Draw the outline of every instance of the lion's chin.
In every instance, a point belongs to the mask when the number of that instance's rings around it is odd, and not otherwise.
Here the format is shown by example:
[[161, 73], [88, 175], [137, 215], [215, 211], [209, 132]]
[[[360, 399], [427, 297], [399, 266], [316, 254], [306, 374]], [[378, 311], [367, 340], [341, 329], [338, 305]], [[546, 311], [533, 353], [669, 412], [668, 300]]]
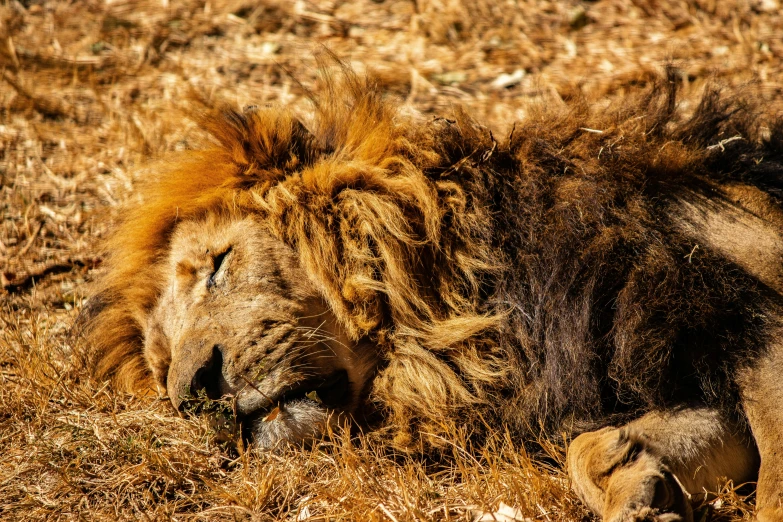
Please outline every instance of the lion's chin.
[[327, 408], [315, 401], [307, 399], [302, 399], [285, 403], [262, 415], [257, 415], [246, 420], [243, 424], [243, 431], [247, 438], [257, 447], [264, 450], [275, 449], [284, 444], [310, 444], [322, 439], [331, 431], [337, 428], [340, 413]]
[[[337, 370], [325, 376], [308, 378], [297, 385], [289, 385], [275, 394], [264, 395], [265, 405], [247, 408], [249, 403], [239, 400], [239, 420], [242, 427], [243, 437], [262, 449], [270, 449], [285, 443], [301, 444], [319, 440], [337, 427], [340, 418], [347, 419], [350, 415], [350, 406], [353, 401], [353, 388], [345, 370]], [[259, 390], [253, 386], [250, 392]]]

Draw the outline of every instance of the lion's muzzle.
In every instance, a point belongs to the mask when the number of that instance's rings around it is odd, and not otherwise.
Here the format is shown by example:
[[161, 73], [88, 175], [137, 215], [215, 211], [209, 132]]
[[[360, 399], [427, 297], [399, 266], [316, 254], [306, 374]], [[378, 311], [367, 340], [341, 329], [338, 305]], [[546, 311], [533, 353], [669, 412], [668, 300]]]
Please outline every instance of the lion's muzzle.
[[180, 410], [186, 400], [195, 397], [200, 397], [212, 400], [216, 400], [231, 393], [231, 387], [223, 375], [223, 347], [219, 344], [210, 344], [202, 342], [190, 342], [184, 350], [191, 356], [179, 358], [172, 363], [173, 371], [169, 372], [168, 392], [174, 407]]

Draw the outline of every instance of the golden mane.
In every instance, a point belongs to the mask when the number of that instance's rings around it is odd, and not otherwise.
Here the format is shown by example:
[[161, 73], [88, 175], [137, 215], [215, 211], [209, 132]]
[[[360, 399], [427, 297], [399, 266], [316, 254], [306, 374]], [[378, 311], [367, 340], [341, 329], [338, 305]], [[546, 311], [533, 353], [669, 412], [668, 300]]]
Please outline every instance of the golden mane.
[[[260, 217], [273, 235], [292, 246], [336, 316], [354, 339], [370, 337], [388, 359], [388, 370], [375, 387], [376, 399], [399, 414], [398, 421], [408, 423], [412, 412], [423, 402], [440, 411], [429, 417], [455, 418], [454, 412], [483, 398], [481, 383], [497, 381], [505, 372], [490, 353], [483, 353], [475, 334], [497, 326], [503, 316], [482, 311], [478, 297], [482, 279], [501, 267], [488, 244], [442, 240], [446, 227], [464, 232], [466, 237], [490, 239], [490, 217], [483, 207], [472, 205], [462, 186], [447, 180], [431, 183], [421, 168], [439, 161], [431, 131], [409, 124], [381, 95], [371, 81], [344, 71], [339, 81], [327, 76], [327, 95], [317, 100], [312, 134], [288, 111], [281, 108], [251, 108], [241, 113], [225, 107], [201, 111], [197, 118], [218, 144], [204, 150], [181, 152], [148, 169], [155, 179], [145, 180], [138, 189], [141, 203], [127, 213], [106, 245], [107, 261], [96, 292], [83, 313], [84, 330], [93, 351], [94, 376], [138, 392], [151, 386], [142, 351], [145, 320], [161, 292], [161, 266], [176, 222], [214, 213], [246, 213]], [[428, 273], [433, 265], [441, 267], [441, 274]]]

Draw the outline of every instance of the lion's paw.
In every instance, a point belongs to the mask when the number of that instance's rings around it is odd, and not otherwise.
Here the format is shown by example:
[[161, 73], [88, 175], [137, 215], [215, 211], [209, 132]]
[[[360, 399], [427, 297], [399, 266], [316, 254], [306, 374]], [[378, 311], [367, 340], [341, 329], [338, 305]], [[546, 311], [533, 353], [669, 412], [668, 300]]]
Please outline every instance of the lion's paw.
[[604, 513], [607, 521], [616, 522], [692, 522], [693, 516], [689, 498], [675, 477], [665, 469], [659, 469], [652, 473], [648, 469], [640, 469], [632, 467], [616, 471], [609, 482]]

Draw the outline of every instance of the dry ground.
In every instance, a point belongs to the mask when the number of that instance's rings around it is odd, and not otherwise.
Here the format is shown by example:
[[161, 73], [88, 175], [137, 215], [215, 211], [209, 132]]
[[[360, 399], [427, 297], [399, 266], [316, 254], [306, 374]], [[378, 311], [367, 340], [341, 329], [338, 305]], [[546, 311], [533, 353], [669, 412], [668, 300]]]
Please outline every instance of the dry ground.
[[[607, 101], [644, 86], [665, 61], [672, 61], [682, 69], [685, 107], [711, 78], [733, 86], [751, 84], [755, 96], [766, 97], [771, 111], [781, 108], [783, 41], [783, 5], [777, 0], [603, 0], [594, 2], [538, 0], [309, 0], [1, 1], [0, 8], [0, 330], [0, 520], [88, 519], [472, 520], [474, 510], [496, 510], [502, 501], [534, 520], [589, 520], [589, 515], [568, 491], [568, 483], [558, 466], [564, 441], [548, 444], [549, 459], [532, 459], [500, 433], [491, 446], [466, 452], [457, 438], [452, 456], [439, 465], [382, 451], [370, 436], [355, 441], [344, 437], [318, 448], [271, 455], [221, 450], [202, 421], [176, 418], [167, 404], [120, 395], [90, 380], [66, 334], [101, 261], [98, 246], [123, 202], [132, 197], [137, 168], [149, 158], [197, 143], [201, 135], [184, 116], [189, 91], [241, 104], [274, 102], [308, 111], [303, 89], [314, 84], [316, 73], [313, 50], [325, 45], [359, 70], [372, 69], [393, 96], [425, 113], [445, 113], [458, 103], [502, 133], [533, 104], [562, 104], [578, 95]], [[715, 484], [724, 494], [698, 511], [700, 518], [749, 518], [750, 501], [728, 485]]]

